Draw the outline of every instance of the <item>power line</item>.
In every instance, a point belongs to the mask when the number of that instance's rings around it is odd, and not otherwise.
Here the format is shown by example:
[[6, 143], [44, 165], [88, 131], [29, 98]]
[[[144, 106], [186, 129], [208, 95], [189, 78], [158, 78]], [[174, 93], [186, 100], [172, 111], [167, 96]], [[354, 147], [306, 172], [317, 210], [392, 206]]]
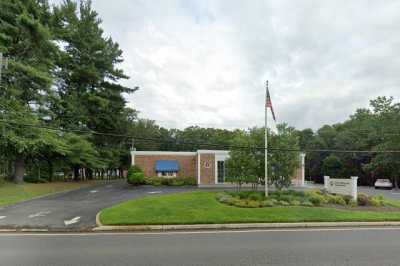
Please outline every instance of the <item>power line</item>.
[[[251, 146], [227, 145], [220, 144], [199, 142], [195, 142], [180, 140], [172, 140], [156, 138], [142, 137], [126, 134], [99, 132], [91, 130], [71, 129], [56, 128], [48, 126], [28, 124], [24, 123], [19, 123], [0, 119], [0, 123], [19, 126], [44, 129], [48, 130], [65, 132], [70, 133], [90, 134], [104, 136], [115, 137], [119, 137], [138, 140], [146, 142], [171, 143], [177, 145], [183, 145], [202, 146], [218, 148], [223, 149], [237, 149], [260, 150], [265, 150], [265, 147]], [[351, 150], [329, 149], [292, 149], [272, 148], [268, 148], [269, 151], [282, 152], [316, 152], [339, 153], [396, 153], [400, 154], [400, 150]]]
[[[389, 135], [400, 136], [400, 128], [396, 128], [389, 131], [384, 130], [380, 129], [354, 128], [349, 128], [351, 129], [335, 130], [337, 133], [348, 132], [367, 135], [373, 133], [377, 133], [381, 135]], [[225, 130], [232, 131], [236, 129], [252, 128], [256, 127], [261, 128], [264, 126], [253, 125], [255, 126], [247, 126], [247, 127], [243, 125], [239, 126], [239, 124], [235, 125], [233, 124], [229, 124], [230, 129], [222, 128], [211, 127], [211, 128]], [[187, 126], [183, 130], [187, 128], [199, 126], [223, 126], [216, 124], [210, 123], [206, 123], [186, 122]], [[159, 127], [160, 125], [156, 123], [165, 123], [167, 121], [144, 118], [138, 118], [137, 122], [141, 121], [154, 121]], [[61, 119], [65, 118], [70, 121], [74, 118], [77, 118], [73, 115], [67, 115], [63, 114], [62, 117], [58, 117], [55, 121], [61, 120]], [[8, 111], [8, 113], [19, 115], [19, 112]], [[315, 134], [318, 134], [317, 130], [312, 132]], [[38, 112], [34, 112], [34, 114], [38, 115]], [[200, 127], [203, 128], [208, 128], [206, 127]], [[302, 130], [297, 130], [300, 131]]]

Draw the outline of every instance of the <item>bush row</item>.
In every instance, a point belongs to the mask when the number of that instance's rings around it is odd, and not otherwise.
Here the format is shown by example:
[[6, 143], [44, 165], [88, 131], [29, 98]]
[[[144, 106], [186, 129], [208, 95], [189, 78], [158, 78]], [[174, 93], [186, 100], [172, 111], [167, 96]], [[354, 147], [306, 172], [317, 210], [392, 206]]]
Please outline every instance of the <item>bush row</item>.
[[323, 190], [319, 190], [303, 192], [288, 190], [290, 191], [279, 191], [271, 192], [267, 198], [265, 197], [263, 192], [253, 191], [230, 192], [218, 193], [216, 197], [219, 202], [230, 205], [240, 207], [249, 207], [253, 208], [260, 207], [287, 206], [305, 206], [309, 207], [316, 206], [320, 206], [329, 204], [347, 206], [372, 206], [377, 207], [386, 205], [383, 196], [369, 196], [363, 193], [359, 193], [357, 202], [351, 196], [337, 195], [330, 194]]
[[134, 185], [145, 185], [143, 184], [158, 186], [164, 185], [167, 186], [174, 186], [193, 185], [197, 185], [197, 181], [195, 178], [191, 177], [171, 177], [167, 178], [163, 177], [145, 177], [145, 176], [142, 170], [137, 166], [133, 166], [128, 170], [127, 181], [128, 183]]
[[295, 200], [295, 199], [288, 201], [283, 200], [279, 200], [275, 198], [270, 197], [261, 199], [256, 193], [252, 193], [248, 198], [241, 198], [233, 196], [229, 193], [219, 193], [215, 196], [219, 202], [229, 205], [238, 207], [255, 208], [263, 207], [286, 206], [305, 206], [310, 207], [315, 206], [311, 202], [306, 199], [300, 200]]
[[174, 186], [193, 185], [197, 185], [197, 181], [195, 178], [191, 177], [174, 177], [170, 178], [160, 177], [146, 177], [145, 180], [145, 184], [156, 186], [162, 186], [160, 185], [170, 186]]

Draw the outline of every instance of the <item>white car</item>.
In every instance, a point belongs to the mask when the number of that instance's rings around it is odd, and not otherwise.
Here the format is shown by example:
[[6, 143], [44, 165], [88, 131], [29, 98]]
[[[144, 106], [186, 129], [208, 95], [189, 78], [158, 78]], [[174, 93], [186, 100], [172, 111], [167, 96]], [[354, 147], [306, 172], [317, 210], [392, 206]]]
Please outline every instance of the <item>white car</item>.
[[392, 189], [393, 185], [391, 181], [388, 179], [377, 179], [375, 183], [374, 182], [375, 189], [381, 188]]

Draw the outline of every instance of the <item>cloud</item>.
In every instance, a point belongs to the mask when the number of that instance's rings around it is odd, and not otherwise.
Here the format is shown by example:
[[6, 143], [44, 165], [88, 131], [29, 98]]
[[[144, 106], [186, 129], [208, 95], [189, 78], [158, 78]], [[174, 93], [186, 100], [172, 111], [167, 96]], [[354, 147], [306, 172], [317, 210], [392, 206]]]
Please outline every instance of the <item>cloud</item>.
[[125, 62], [121, 65], [131, 79], [125, 82], [129, 87], [138, 85], [142, 88], [136, 93], [127, 97], [130, 105], [140, 111], [142, 117], [153, 119], [165, 126], [182, 128], [193, 124], [219, 126], [224, 128], [262, 126], [264, 119], [264, 106], [265, 80], [269, 78], [272, 98], [278, 120], [300, 128], [311, 127], [315, 129], [322, 125], [343, 121], [359, 107], [367, 107], [369, 99], [382, 95], [391, 95], [399, 100], [400, 70], [399, 46], [400, 2], [396, 1], [246, 1], [230, 0], [210, 1], [170, 0], [166, 1], [126, 0], [109, 1], [105, 0], [96, 0], [92, 3], [102, 19], [105, 32], [120, 44], [124, 52]]

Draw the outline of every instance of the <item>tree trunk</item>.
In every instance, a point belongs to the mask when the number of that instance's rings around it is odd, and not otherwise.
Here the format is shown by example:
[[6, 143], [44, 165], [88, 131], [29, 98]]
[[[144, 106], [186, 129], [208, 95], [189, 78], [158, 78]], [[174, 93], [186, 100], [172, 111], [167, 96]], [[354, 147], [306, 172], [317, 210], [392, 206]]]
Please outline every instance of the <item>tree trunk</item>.
[[48, 162], [49, 170], [49, 182], [52, 182], [53, 181], [54, 169], [53, 164], [51, 160], [46, 161]]
[[90, 168], [88, 168], [87, 171], [87, 177], [89, 180], [93, 180], [93, 170]]
[[79, 170], [80, 170], [79, 166], [74, 166], [74, 181], [78, 181], [79, 180], [80, 174]]
[[25, 165], [25, 160], [22, 156], [18, 156], [14, 163], [15, 169], [14, 175], [13, 177], [13, 181], [16, 183], [22, 183], [25, 181], [23, 180], [25, 173], [26, 170]]

